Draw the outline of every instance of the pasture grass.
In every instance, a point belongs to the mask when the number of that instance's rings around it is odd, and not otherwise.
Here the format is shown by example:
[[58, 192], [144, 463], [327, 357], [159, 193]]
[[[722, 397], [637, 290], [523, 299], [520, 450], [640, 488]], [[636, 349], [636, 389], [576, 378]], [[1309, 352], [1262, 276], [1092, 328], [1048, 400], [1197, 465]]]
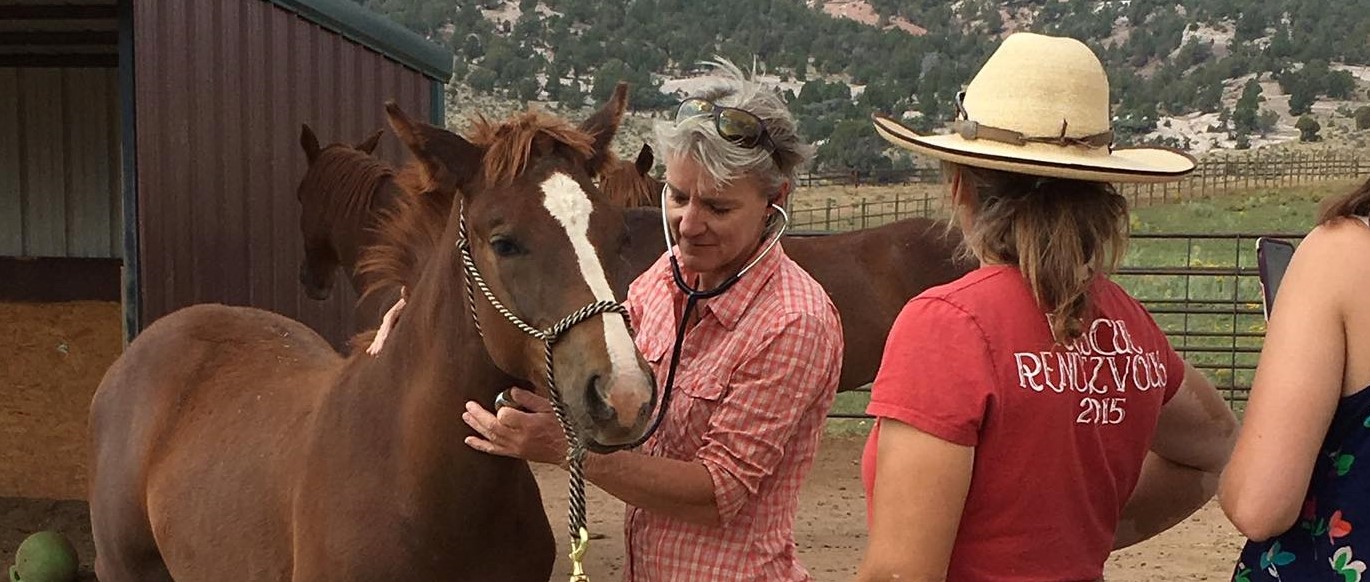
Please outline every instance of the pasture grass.
[[[1340, 194], [1355, 186], [1355, 182], [1331, 181], [1318, 184], [1259, 189], [1235, 195], [1224, 195], [1138, 209], [1132, 213], [1131, 228], [1135, 235], [1122, 265], [1130, 269], [1211, 268], [1218, 270], [1241, 269], [1245, 276], [1226, 274], [1117, 274], [1115, 280], [1144, 303], [1188, 361], [1206, 371], [1216, 385], [1226, 388], [1230, 403], [1240, 409], [1256, 365], [1265, 328], [1257, 270], [1256, 236], [1212, 239], [1175, 237], [1179, 234], [1210, 235], [1265, 234], [1300, 236], [1312, 227], [1319, 203], [1328, 196]], [[1146, 238], [1150, 234], [1168, 235], [1163, 239]]]
[[[1245, 405], [1245, 387], [1249, 387], [1265, 329], [1256, 264], [1255, 237], [1206, 239], [1200, 236], [1176, 238], [1176, 234], [1210, 235], [1255, 234], [1301, 235], [1312, 227], [1320, 201], [1329, 196], [1341, 194], [1358, 185], [1358, 181], [1331, 181], [1281, 188], [1261, 188], [1133, 210], [1130, 224], [1133, 235], [1123, 263], [1123, 269], [1242, 268], [1247, 275], [1217, 274], [1166, 274], [1118, 273], [1113, 279], [1146, 305], [1157, 322], [1188, 361], [1203, 370], [1224, 392], [1233, 408], [1240, 413]], [[833, 412], [863, 413], [869, 398], [867, 391], [838, 394]], [[871, 425], [869, 420], [829, 419], [827, 433], [840, 435], [865, 434]], [[1163, 239], [1150, 238], [1146, 235], [1168, 235]]]

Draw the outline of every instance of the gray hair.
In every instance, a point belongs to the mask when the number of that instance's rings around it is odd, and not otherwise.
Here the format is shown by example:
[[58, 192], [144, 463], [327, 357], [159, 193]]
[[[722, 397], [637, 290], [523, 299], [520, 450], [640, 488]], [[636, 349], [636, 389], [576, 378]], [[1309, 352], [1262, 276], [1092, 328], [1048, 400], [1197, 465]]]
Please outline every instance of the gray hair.
[[798, 173], [813, 157], [815, 149], [798, 135], [796, 122], [778, 91], [754, 80], [755, 69], [751, 79], [738, 67], [726, 59], [716, 56], [716, 60], [700, 63], [713, 67], [721, 78], [717, 84], [691, 96], [704, 98], [722, 106], [735, 107], [752, 113], [762, 120], [775, 147], [774, 156], [766, 146], [748, 148], [733, 144], [719, 135], [710, 119], [702, 117], [656, 123], [654, 129], [657, 144], [667, 160], [680, 155], [689, 155], [706, 170], [716, 184], [726, 185], [738, 178], [755, 175], [771, 190], [778, 189], [783, 182], [795, 183]]

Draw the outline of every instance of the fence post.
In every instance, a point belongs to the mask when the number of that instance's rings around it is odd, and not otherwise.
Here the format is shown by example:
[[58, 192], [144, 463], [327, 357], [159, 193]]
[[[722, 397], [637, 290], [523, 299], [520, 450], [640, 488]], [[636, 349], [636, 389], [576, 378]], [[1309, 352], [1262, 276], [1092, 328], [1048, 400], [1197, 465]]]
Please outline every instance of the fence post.
[[868, 228], [868, 201], [864, 198], [862, 198], [861, 203], [861, 219], [862, 229]]
[[832, 212], [834, 204], [834, 200], [830, 198], [826, 201], [825, 216], [825, 226], [824, 230], [828, 232], [832, 232]]
[[1199, 174], [1200, 192], [1200, 198], [1205, 197], [1207, 190], [1208, 164], [1204, 163], [1199, 166], [1200, 176]]

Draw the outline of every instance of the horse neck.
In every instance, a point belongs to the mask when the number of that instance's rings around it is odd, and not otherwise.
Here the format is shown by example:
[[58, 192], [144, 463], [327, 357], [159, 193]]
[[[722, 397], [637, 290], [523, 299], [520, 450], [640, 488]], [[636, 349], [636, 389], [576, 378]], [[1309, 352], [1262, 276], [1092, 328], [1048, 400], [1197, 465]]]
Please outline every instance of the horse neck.
[[460, 421], [461, 410], [467, 400], [490, 402], [494, 395], [516, 382], [495, 366], [475, 325], [464, 292], [462, 273], [451, 266], [459, 263], [455, 251], [444, 251], [435, 256], [413, 290], [385, 347], [386, 352], [397, 351], [376, 361], [380, 377], [406, 382], [401, 399], [416, 403], [415, 411], [438, 410], [443, 422]]
[[[465, 296], [455, 251], [437, 252], [411, 292], [380, 354], [374, 357], [359, 350], [353, 357], [330, 399], [333, 413], [324, 421], [349, 438], [385, 442], [385, 455], [403, 477], [393, 485], [414, 498], [432, 501], [488, 493], [519, 478], [530, 477], [527, 464], [474, 451], [463, 442], [472, 432], [461, 418], [467, 401], [477, 401], [489, 409], [496, 394], [518, 382], [495, 367], [473, 322]], [[471, 509], [454, 506], [449, 511], [460, 513]]]

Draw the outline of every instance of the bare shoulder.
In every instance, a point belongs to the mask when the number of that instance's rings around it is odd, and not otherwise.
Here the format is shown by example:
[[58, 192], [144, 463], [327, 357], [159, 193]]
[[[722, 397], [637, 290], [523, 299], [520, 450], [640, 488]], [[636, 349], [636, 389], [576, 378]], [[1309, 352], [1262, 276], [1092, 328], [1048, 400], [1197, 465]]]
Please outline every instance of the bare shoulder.
[[1312, 277], [1324, 275], [1350, 282], [1364, 282], [1370, 279], [1370, 228], [1358, 219], [1344, 217], [1314, 228], [1300, 243], [1295, 255], [1295, 263], [1290, 266]]
[[[1370, 228], [1358, 219], [1350, 218], [1342, 218], [1314, 228], [1305, 238], [1299, 247], [1301, 253], [1306, 246], [1309, 250], [1303, 254], [1322, 255], [1344, 254], [1350, 251], [1370, 251]], [[1370, 264], [1370, 255], [1363, 255], [1358, 256]]]

